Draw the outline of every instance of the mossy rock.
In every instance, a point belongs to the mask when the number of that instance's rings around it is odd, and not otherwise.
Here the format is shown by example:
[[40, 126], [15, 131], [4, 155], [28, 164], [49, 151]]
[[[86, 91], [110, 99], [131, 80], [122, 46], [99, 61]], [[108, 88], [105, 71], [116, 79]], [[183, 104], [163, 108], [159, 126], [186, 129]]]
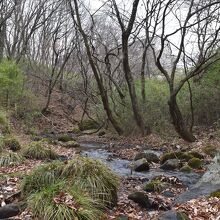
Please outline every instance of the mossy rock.
[[147, 183], [146, 184], [143, 189], [147, 192], [160, 192], [164, 190], [167, 186], [167, 184], [163, 182], [162, 182], [159, 180], [153, 180]]
[[189, 160], [188, 163], [188, 164], [191, 168], [198, 169], [202, 167], [203, 161], [201, 159], [197, 158], [193, 158]]
[[200, 153], [195, 151], [191, 151], [189, 154], [196, 158], [203, 159], [204, 159], [204, 156]]
[[96, 121], [88, 119], [87, 119], [83, 121], [78, 124], [78, 126], [81, 132], [82, 131], [96, 129], [98, 129], [100, 126]]
[[184, 165], [180, 170], [181, 172], [190, 173], [192, 172], [192, 168], [188, 165]]
[[12, 137], [6, 137], [5, 139], [4, 137], [3, 143], [4, 147], [9, 149], [13, 151], [17, 151], [21, 149], [21, 146], [19, 142], [16, 138]]
[[205, 153], [210, 156], [214, 157], [218, 152], [218, 151], [217, 147], [212, 145], [209, 145], [207, 146], [202, 149], [204, 153]]
[[216, 197], [220, 199], [220, 189], [216, 191], [211, 193], [210, 196], [211, 197]]
[[58, 141], [63, 142], [67, 142], [75, 140], [71, 137], [71, 136], [67, 134], [62, 134], [64, 135], [59, 135], [57, 139]]
[[63, 147], [68, 148], [75, 148], [80, 147], [80, 144], [75, 141], [69, 141], [67, 142], [62, 144]]
[[190, 154], [185, 152], [169, 152], [171, 153], [166, 153], [162, 155], [160, 159], [162, 165], [163, 164], [168, 160], [171, 159], [177, 159], [186, 161], [186, 162], [193, 158], [194, 157]]

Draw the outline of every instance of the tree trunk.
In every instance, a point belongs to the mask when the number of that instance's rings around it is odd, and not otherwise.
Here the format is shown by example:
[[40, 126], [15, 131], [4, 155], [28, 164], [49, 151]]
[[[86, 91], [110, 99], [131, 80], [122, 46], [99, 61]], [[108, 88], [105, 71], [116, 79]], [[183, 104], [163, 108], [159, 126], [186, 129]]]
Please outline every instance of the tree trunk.
[[119, 135], [123, 134], [123, 131], [120, 126], [118, 122], [114, 117], [111, 110], [108, 98], [108, 95], [106, 90], [100, 77], [94, 61], [92, 55], [89, 43], [89, 41], [88, 37], [84, 31], [81, 24], [81, 21], [78, 9], [78, 4], [77, 0], [74, 0], [75, 10], [75, 14], [74, 12], [71, 3], [71, 1], [69, 0], [69, 4], [71, 11], [71, 15], [73, 19], [74, 22], [75, 20], [74, 16], [76, 13], [77, 25], [79, 30], [83, 38], [84, 43], [88, 59], [89, 59], [89, 63], [90, 65], [96, 80], [98, 88], [100, 93], [103, 106], [108, 118], [112, 125]]
[[5, 40], [6, 28], [5, 21], [2, 26], [0, 28], [0, 63], [3, 58], [4, 56], [4, 46]]
[[124, 35], [122, 35], [122, 42], [123, 60], [123, 67], [125, 75], [125, 78], [128, 86], [132, 107], [133, 112], [136, 123], [140, 130], [142, 134], [143, 135], [151, 133], [149, 129], [145, 129], [145, 127], [143, 119], [138, 103], [135, 86], [133, 78], [131, 72], [129, 64], [128, 55], [128, 36]]
[[181, 137], [182, 138], [186, 141], [190, 142], [194, 142], [196, 139], [193, 135], [187, 128], [184, 122], [181, 111], [180, 110], [176, 100], [176, 96], [173, 97], [171, 96], [169, 101], [168, 102], [170, 114], [171, 114], [172, 122], [174, 126], [176, 131]]

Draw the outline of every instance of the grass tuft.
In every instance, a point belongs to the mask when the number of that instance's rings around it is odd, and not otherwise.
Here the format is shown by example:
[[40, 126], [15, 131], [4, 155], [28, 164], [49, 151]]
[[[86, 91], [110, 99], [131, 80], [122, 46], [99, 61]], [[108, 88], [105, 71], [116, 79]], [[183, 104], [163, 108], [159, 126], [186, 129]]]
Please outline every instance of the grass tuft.
[[34, 193], [40, 190], [44, 187], [48, 186], [55, 183], [60, 177], [62, 172], [62, 169], [64, 165], [62, 162], [58, 161], [52, 161], [54, 162], [44, 165], [42, 165], [33, 170], [29, 175], [25, 176], [23, 180], [21, 185], [21, 189], [23, 194], [26, 195], [33, 193]]
[[94, 199], [99, 199], [103, 203], [104, 203], [108, 206], [114, 206], [117, 202], [117, 189], [119, 184], [119, 180], [117, 176], [107, 167], [100, 161], [89, 158], [83, 157], [78, 156], [69, 162], [64, 168], [62, 173], [63, 177], [68, 178], [73, 182], [78, 181], [79, 184], [89, 192]]
[[20, 164], [24, 161], [24, 158], [20, 155], [16, 153], [13, 153], [9, 152], [11, 153], [3, 153], [0, 157], [0, 167], [11, 166], [12, 166]]
[[23, 156], [30, 159], [51, 159], [53, 160], [58, 158], [58, 156], [51, 148], [47, 148], [45, 142], [40, 141], [38, 142], [32, 142], [23, 152]]
[[102, 212], [98, 208], [95, 201], [88, 195], [84, 191], [83, 189], [75, 184], [70, 187], [67, 190], [66, 185], [67, 185], [65, 181], [61, 181], [57, 183], [44, 188], [39, 192], [37, 192], [29, 196], [27, 200], [30, 208], [32, 209], [34, 215], [43, 220], [71, 220], [75, 219], [80, 220], [93, 220], [97, 219], [101, 216]]

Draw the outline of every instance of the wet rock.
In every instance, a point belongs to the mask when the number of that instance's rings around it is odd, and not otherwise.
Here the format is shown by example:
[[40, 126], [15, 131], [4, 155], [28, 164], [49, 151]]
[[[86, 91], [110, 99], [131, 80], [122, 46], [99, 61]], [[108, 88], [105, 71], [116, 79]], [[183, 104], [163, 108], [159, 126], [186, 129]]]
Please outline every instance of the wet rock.
[[137, 153], [134, 158], [135, 161], [141, 159], [145, 158], [149, 163], [153, 162], [155, 163], [159, 163], [159, 161], [160, 161], [158, 156], [155, 154], [151, 152], [140, 152], [142, 153]]
[[171, 160], [167, 160], [165, 163], [160, 166], [161, 169], [166, 170], [174, 170], [179, 168], [180, 166], [179, 160], [177, 159], [169, 159]]
[[197, 186], [194, 187], [188, 191], [182, 194], [176, 198], [175, 203], [184, 203], [192, 199], [195, 199], [202, 196], [208, 196], [212, 193], [219, 189], [220, 189], [220, 184], [214, 185], [210, 183], [207, 183], [202, 185], [197, 187]]
[[69, 160], [68, 156], [64, 155], [58, 155], [58, 160], [62, 161], [66, 161]]
[[186, 213], [182, 212], [178, 212], [171, 210], [169, 211], [168, 211], [161, 215], [158, 219], [159, 220], [190, 220], [188, 216], [187, 217]]
[[139, 191], [135, 192], [129, 195], [128, 198], [129, 199], [140, 205], [140, 206], [148, 209], [152, 207], [151, 202], [146, 194], [142, 192], [137, 192]]
[[161, 194], [163, 194], [163, 196], [168, 197], [175, 197], [175, 194], [171, 191], [165, 191]]
[[0, 207], [0, 219], [8, 218], [18, 215], [20, 213], [20, 209], [19, 205], [15, 204], [9, 204], [7, 205], [6, 205], [2, 207]]
[[149, 171], [150, 168], [149, 165], [148, 161], [144, 158], [142, 159], [140, 159], [136, 161], [134, 161], [132, 165], [130, 166], [132, 166], [134, 171], [140, 172], [145, 171]]
[[129, 220], [128, 216], [125, 215], [121, 215], [117, 217], [117, 220]]

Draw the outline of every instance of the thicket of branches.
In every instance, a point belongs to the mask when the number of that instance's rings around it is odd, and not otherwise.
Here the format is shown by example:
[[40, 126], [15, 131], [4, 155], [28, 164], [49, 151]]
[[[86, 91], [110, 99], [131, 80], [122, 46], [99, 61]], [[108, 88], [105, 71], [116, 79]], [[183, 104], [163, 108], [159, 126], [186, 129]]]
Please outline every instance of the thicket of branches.
[[[90, 5], [88, 1], [78, 0], [0, 0], [0, 60], [9, 59], [24, 67], [26, 75], [34, 77], [46, 87], [46, 94], [47, 100], [42, 110], [43, 114], [47, 112], [55, 89], [59, 89], [64, 95], [76, 100], [84, 111], [81, 121], [85, 115], [90, 116], [91, 108], [100, 109], [105, 114], [100, 120], [111, 125], [119, 135], [127, 132], [122, 115], [131, 115], [132, 122], [142, 135], [150, 134], [152, 130], [152, 111], [156, 112], [156, 118], [166, 115], [171, 118], [174, 128], [182, 138], [188, 141], [194, 141], [193, 130], [194, 124], [198, 122], [195, 112], [194, 95], [199, 93], [196, 89], [209, 73], [210, 67], [219, 60], [220, 0], [192, 0], [188, 1], [170, 0], [149, 0], [118, 1], [114, 0], [97, 1], [98, 6]], [[157, 96], [166, 96], [168, 109], [161, 112], [151, 108], [148, 88], [152, 89], [151, 94], [155, 92], [155, 100], [162, 101]], [[190, 117], [186, 118], [182, 106], [187, 104], [187, 110]], [[183, 93], [187, 94], [188, 100], [178, 98]], [[156, 83], [158, 91], [150, 85], [152, 80]]]

